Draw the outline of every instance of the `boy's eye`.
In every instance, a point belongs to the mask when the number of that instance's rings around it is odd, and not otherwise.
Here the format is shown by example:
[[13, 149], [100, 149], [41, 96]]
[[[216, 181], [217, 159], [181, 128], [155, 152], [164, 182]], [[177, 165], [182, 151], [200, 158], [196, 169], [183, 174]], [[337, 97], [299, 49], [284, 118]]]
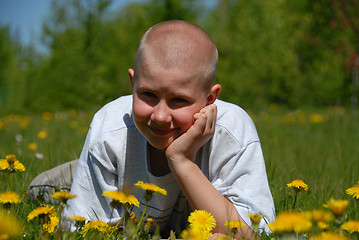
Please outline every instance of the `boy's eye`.
[[175, 103], [184, 104], [188, 103], [188, 101], [182, 98], [174, 98], [172, 101]]
[[156, 98], [156, 95], [150, 92], [143, 92], [142, 95], [143, 96], [147, 98]]

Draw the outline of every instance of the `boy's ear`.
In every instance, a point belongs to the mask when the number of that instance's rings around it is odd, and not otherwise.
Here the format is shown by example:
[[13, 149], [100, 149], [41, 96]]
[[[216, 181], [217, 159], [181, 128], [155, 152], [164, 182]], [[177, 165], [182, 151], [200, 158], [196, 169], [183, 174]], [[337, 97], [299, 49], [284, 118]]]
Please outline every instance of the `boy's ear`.
[[128, 69], [128, 73], [130, 78], [131, 84], [132, 89], [133, 89], [134, 83], [134, 75], [135, 73], [133, 69]]
[[209, 105], [214, 103], [214, 102], [217, 98], [221, 90], [221, 85], [219, 84], [215, 84], [215, 85], [211, 87], [210, 92], [207, 97], [207, 101], [206, 105]]

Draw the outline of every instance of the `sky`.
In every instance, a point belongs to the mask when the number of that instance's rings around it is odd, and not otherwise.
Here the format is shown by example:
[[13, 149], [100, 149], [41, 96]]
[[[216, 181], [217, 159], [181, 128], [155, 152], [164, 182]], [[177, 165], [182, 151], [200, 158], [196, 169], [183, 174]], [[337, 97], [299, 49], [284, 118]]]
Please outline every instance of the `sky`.
[[[42, 23], [46, 17], [49, 13], [51, 0], [0, 0], [0, 26], [9, 25], [12, 33], [18, 36], [20, 41], [25, 45], [33, 43], [36, 48], [40, 51], [46, 51], [44, 47], [41, 44], [40, 37], [41, 33]], [[110, 8], [115, 9], [132, 0], [114, 0]]]
[[[0, 26], [9, 25], [11, 30], [12, 34], [17, 36], [19, 40], [23, 43], [23, 45], [33, 44], [38, 51], [46, 53], [46, 48], [42, 45], [40, 40], [42, 27], [42, 23], [50, 13], [51, 0], [0, 0]], [[130, 2], [138, 2], [144, 0], [113, 0], [113, 2], [110, 6], [111, 9], [117, 9], [123, 5]], [[212, 0], [207, 0], [204, 2], [210, 6], [215, 2]]]

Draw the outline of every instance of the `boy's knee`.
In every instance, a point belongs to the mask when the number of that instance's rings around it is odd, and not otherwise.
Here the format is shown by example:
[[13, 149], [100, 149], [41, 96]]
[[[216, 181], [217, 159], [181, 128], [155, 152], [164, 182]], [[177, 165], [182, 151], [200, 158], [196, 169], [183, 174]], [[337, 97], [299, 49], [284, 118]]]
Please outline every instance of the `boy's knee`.
[[30, 198], [34, 199], [41, 199], [47, 202], [51, 202], [51, 196], [55, 191], [60, 189], [62, 190], [66, 190], [70, 191], [74, 174], [76, 170], [78, 164], [78, 160], [72, 160], [74, 161], [67, 162], [56, 167], [41, 173], [35, 177], [29, 185], [28, 190], [28, 194]]

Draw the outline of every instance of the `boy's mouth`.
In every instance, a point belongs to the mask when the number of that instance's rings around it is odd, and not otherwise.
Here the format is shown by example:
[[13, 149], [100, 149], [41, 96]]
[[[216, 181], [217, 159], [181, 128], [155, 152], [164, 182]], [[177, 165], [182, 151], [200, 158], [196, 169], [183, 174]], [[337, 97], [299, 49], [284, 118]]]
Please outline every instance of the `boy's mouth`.
[[162, 137], [169, 135], [175, 131], [175, 129], [171, 128], [154, 128], [150, 126], [149, 127], [149, 128], [154, 135]]

